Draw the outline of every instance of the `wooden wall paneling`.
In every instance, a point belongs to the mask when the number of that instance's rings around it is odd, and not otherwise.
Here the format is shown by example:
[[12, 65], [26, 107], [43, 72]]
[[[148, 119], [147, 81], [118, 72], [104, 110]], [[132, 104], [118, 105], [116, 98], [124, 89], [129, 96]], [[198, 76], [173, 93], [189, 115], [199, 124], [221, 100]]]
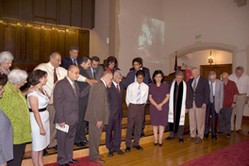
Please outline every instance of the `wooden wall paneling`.
[[15, 30], [15, 26], [10, 25], [6, 25], [8, 26], [5, 26], [4, 34], [4, 38], [5, 46], [4, 50], [9, 51], [14, 55], [16, 54], [16, 52], [15, 47], [16, 49], [15, 43], [16, 45], [15, 38], [16, 34]]
[[40, 49], [39, 62], [45, 62], [47, 61], [47, 57], [50, 55], [51, 51], [51, 31], [46, 29], [42, 29], [40, 32]]
[[56, 40], [57, 44], [57, 49], [55, 50], [61, 54], [61, 56], [65, 56], [63, 55], [68, 54], [68, 48], [65, 48], [65, 44], [66, 32], [63, 30], [59, 30], [57, 33], [57, 42]]
[[15, 34], [15, 36], [12, 36], [15, 38], [13, 39], [15, 42], [15, 49], [14, 47], [15, 51], [15, 55], [14, 53], [15, 59], [16, 61], [20, 61], [22, 62], [26, 60], [24, 58], [23, 60], [20, 54], [21, 46], [21, 38], [22, 28], [23, 30], [22, 26], [17, 26], [14, 28]]
[[65, 41], [65, 46], [66, 54], [65, 54], [61, 56], [66, 56], [68, 55], [68, 51], [70, 47], [74, 45], [74, 46], [78, 46], [78, 41], [76, 33], [73, 31], [71, 30], [66, 32]]
[[33, 4], [32, 6], [33, 1], [32, 3], [33, 0], [19, 0], [21, 1], [20, 5], [21, 5], [20, 9], [21, 11], [20, 15], [21, 14], [20, 18], [22, 19], [20, 20], [24, 20], [30, 22], [31, 22], [33, 18], [32, 11]]
[[2, 23], [0, 23], [0, 52], [5, 50], [5, 44], [4, 35], [5, 25]]
[[58, 51], [57, 46], [58, 48], [58, 41], [57, 43], [58, 37], [59, 32], [55, 29], [51, 29], [50, 36], [51, 34], [51, 43], [50, 41], [51, 49], [51, 53], [49, 53], [49, 55], [53, 52]]
[[79, 27], [81, 27], [82, 23], [81, 22], [82, 20], [81, 19], [82, 3], [81, 5], [82, 1], [83, 0], [73, 0], [72, 3], [71, 18], [71, 20], [72, 26]]
[[221, 64], [217, 65], [201, 65], [200, 67], [200, 71], [202, 76], [207, 78], [208, 77], [208, 73], [211, 71], [215, 71], [217, 76], [217, 79], [220, 79], [220, 75], [224, 72], [228, 72], [226, 73], [231, 74], [232, 72], [232, 64]]
[[39, 59], [41, 46], [40, 44], [41, 38], [41, 30], [38, 28], [33, 28], [33, 30], [31, 32], [31, 37], [29, 41], [29, 44], [33, 45], [31, 46], [33, 47], [29, 47], [31, 54], [29, 54], [28, 58], [30, 59], [29, 63], [39, 63], [40, 57]]
[[21, 0], [2, 0], [2, 6], [3, 4], [2, 13], [2, 17], [6, 18], [15, 19], [19, 20], [20, 18], [21, 9], [20, 8]]
[[45, 22], [44, 18], [46, 17], [45, 4], [45, 0], [33, 0], [33, 21], [41, 22]]
[[71, 10], [70, 8], [71, 4], [71, 0], [60, 0], [59, 7], [60, 8], [59, 19], [60, 22], [57, 24], [64, 25], [72, 25], [70, 24], [71, 22]]
[[46, 12], [45, 15], [47, 19], [46, 18], [46, 23], [50, 23], [55, 24], [57, 23], [57, 0], [44, 0], [46, 1], [46, 5], [45, 8]]
[[94, 15], [95, 1], [93, 0], [82, 0], [82, 27], [85, 28], [91, 29], [94, 28]]
[[80, 55], [85, 56], [89, 56], [89, 30], [79, 30], [79, 39], [78, 39]]
[[21, 58], [23, 63], [24, 61], [26, 64], [27, 59], [26, 46], [26, 33], [27, 29], [26, 27], [22, 27], [21, 29], [20, 36], [20, 60]]
[[3, 4], [3, 0], [0, 0], [0, 18], [2, 18], [2, 12]]

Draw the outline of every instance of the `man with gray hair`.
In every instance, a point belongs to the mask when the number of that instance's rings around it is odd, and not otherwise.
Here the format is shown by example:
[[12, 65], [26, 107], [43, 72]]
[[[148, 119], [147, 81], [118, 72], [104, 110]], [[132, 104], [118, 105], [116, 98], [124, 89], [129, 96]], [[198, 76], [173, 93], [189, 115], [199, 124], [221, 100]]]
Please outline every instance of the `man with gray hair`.
[[0, 73], [8, 75], [10, 71], [10, 67], [12, 66], [12, 62], [14, 58], [12, 54], [8, 51], [4, 51], [0, 53]]
[[217, 140], [217, 123], [218, 115], [223, 105], [224, 89], [223, 82], [220, 80], [216, 79], [216, 72], [210, 70], [208, 78], [209, 82], [210, 96], [206, 111], [205, 130], [204, 137], [207, 139], [209, 135], [210, 127], [210, 118], [212, 122], [211, 124], [212, 138], [213, 140]]
[[121, 71], [117, 69], [114, 73], [114, 78], [112, 82], [112, 84], [110, 88], [108, 88], [108, 98], [110, 102], [110, 113], [109, 122], [106, 128], [106, 146], [109, 150], [108, 157], [112, 157], [114, 152], [116, 152], [120, 155], [122, 155], [125, 153], [121, 150], [120, 149], [121, 145], [122, 123], [123, 101], [123, 97], [124, 87], [121, 82], [123, 77]]
[[189, 111], [190, 134], [190, 140], [195, 140], [197, 144], [201, 143], [204, 137], [205, 123], [206, 107], [209, 101], [210, 92], [209, 91], [209, 84], [207, 79], [203, 77], [200, 76], [200, 71], [197, 67], [192, 69], [192, 74], [193, 78], [188, 81], [187, 84], [187, 94], [186, 107]]
[[[249, 95], [249, 76], [244, 73], [244, 69], [242, 66], [238, 66], [237, 68], [236, 66], [235, 72], [229, 76], [229, 79], [235, 82], [237, 86], [239, 93], [237, 96], [236, 102], [234, 104], [236, 105], [233, 112], [232, 111], [231, 126], [231, 130], [235, 130], [234, 129], [239, 133], [243, 134], [242, 130], [241, 129], [242, 119], [245, 105], [248, 101]], [[236, 112], [236, 119], [235, 124], [234, 126], [235, 114]]]

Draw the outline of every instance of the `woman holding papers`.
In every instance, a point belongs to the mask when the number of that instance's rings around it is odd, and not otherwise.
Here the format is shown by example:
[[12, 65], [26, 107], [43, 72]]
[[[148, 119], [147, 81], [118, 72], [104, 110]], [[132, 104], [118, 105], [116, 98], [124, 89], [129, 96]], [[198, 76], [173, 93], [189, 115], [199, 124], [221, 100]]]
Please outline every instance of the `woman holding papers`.
[[34, 91], [28, 94], [27, 98], [28, 102], [28, 105], [30, 113], [30, 117], [32, 136], [32, 157], [33, 165], [43, 165], [43, 160], [42, 162], [43, 154], [43, 150], [49, 145], [50, 141], [50, 136], [49, 117], [49, 113], [46, 109], [47, 106], [49, 102], [49, 98], [45, 91], [44, 91], [42, 87], [46, 84], [47, 80], [47, 73], [44, 71], [37, 69], [39, 70], [34, 70], [31, 74], [29, 78], [29, 84], [33, 87]]

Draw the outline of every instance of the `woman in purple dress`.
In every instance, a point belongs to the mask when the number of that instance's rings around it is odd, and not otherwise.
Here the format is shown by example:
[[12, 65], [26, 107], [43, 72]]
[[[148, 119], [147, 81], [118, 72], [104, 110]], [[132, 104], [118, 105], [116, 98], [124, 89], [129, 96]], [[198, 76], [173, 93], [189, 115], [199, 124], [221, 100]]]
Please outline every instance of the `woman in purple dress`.
[[[157, 145], [162, 146], [163, 144], [163, 135], [166, 125], [167, 127], [168, 121], [168, 113], [169, 107], [168, 103], [169, 99], [169, 87], [168, 83], [164, 82], [163, 83], [164, 76], [163, 72], [160, 70], [156, 70], [153, 75], [153, 81], [154, 82], [149, 85], [149, 100], [151, 104], [150, 105], [150, 115], [151, 123], [153, 127], [154, 139], [154, 145], [157, 146]], [[158, 137], [158, 129], [159, 131], [159, 140]]]

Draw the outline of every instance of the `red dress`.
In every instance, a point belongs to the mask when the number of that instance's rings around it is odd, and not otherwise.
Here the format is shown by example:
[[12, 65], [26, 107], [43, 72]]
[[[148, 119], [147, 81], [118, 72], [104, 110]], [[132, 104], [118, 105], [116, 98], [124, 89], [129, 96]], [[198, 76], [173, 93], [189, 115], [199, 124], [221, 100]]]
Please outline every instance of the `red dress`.
[[[150, 116], [151, 124], [155, 126], [161, 125], [162, 126], [167, 126], [168, 124], [168, 116], [169, 106], [169, 102], [165, 103], [167, 104], [164, 104], [161, 111], [158, 111], [158, 110], [154, 105], [150, 104]], [[157, 87], [156, 84], [153, 83], [149, 85], [149, 95], [152, 95], [152, 97], [156, 103], [160, 103], [165, 99], [166, 95], [170, 93], [169, 88], [169, 87], [168, 83], [161, 83], [160, 87]]]

